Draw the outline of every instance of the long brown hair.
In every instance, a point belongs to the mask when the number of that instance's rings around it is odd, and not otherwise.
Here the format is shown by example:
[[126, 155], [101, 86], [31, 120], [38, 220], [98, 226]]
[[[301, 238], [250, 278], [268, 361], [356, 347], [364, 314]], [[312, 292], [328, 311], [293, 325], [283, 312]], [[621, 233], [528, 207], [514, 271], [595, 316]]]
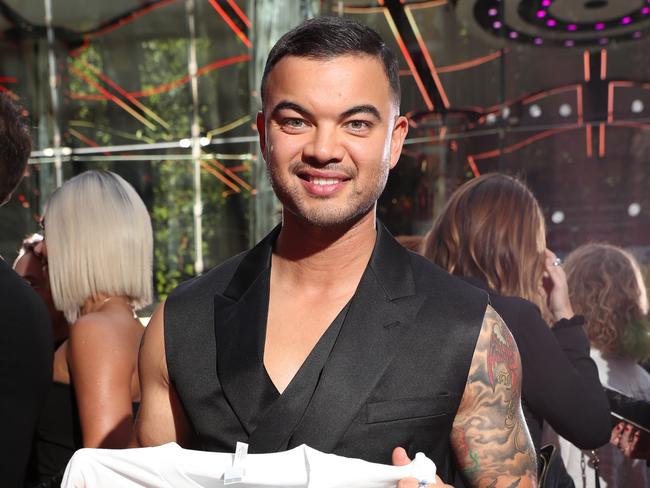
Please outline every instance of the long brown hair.
[[628, 328], [643, 318], [642, 301], [647, 302], [646, 290], [636, 260], [628, 253], [622, 249], [611, 245], [591, 243], [577, 248], [566, 259], [565, 266], [571, 301], [576, 312], [586, 317], [586, 328], [591, 344], [605, 354], [625, 355], [622, 345], [622, 341]]
[[443, 211], [436, 220], [424, 246], [424, 255], [451, 273], [462, 276], [480, 278], [499, 294], [522, 297], [538, 305], [546, 319], [548, 314], [544, 298], [540, 292], [546, 248], [544, 217], [537, 201], [528, 188], [516, 178], [502, 174], [493, 173], [483, 175], [467, 182], [453, 193]]

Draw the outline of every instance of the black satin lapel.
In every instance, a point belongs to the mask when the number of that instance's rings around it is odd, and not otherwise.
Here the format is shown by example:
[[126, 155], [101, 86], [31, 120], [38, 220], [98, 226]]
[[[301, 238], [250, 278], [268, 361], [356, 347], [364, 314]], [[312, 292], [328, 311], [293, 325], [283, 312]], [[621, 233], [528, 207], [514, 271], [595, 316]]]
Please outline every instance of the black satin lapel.
[[260, 394], [264, 386], [263, 365], [263, 354], [269, 297], [270, 265], [272, 246], [278, 231], [278, 227], [247, 254], [240, 264], [223, 295], [214, 295], [214, 315], [217, 351], [217, 374], [225, 395], [245, 430], [250, 433], [253, 428], [252, 424], [259, 407]]
[[316, 391], [302, 420], [295, 432], [289, 447], [305, 443], [324, 452], [332, 451], [390, 364], [422, 303], [422, 298], [415, 295], [391, 300], [387, 293], [385, 283], [381, 283], [370, 265], [362, 279], [345, 322], [327, 364], [324, 369]]

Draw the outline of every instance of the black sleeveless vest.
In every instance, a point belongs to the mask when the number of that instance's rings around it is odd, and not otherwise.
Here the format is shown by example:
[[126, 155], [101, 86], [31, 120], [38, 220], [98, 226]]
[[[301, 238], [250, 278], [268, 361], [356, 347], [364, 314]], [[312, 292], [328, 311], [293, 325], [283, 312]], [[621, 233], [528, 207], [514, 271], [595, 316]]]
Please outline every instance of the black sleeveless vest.
[[231, 259], [202, 276], [179, 286], [166, 300], [164, 316], [165, 351], [170, 380], [194, 429], [196, 444], [192, 448], [233, 453], [236, 441], [249, 442], [249, 452], [258, 453], [285, 450], [304, 443], [322, 451], [390, 465], [392, 448], [402, 445], [411, 456], [420, 450], [434, 460], [443, 479], [451, 479], [455, 472], [449, 442], [452, 423], [465, 387], [471, 360], [489, 298], [485, 293], [444, 272], [424, 258], [406, 250], [378, 222], [378, 236], [372, 256], [352, 301], [322, 338], [283, 394], [274, 396], [262, 362], [268, 306], [271, 254], [278, 227], [253, 249]]

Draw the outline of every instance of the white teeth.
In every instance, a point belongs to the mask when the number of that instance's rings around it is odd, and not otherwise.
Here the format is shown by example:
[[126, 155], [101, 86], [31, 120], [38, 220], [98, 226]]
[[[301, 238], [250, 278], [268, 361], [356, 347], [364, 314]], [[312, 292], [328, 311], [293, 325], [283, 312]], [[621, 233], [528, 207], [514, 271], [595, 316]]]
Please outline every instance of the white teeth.
[[311, 182], [314, 184], [319, 185], [331, 185], [336, 184], [340, 181], [336, 179], [320, 178], [312, 178]]

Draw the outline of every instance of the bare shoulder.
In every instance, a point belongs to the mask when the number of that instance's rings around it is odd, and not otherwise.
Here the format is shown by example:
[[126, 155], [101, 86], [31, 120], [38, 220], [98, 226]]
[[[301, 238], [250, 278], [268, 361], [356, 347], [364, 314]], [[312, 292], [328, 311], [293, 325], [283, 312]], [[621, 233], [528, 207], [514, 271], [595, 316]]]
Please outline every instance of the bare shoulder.
[[536, 464], [534, 450], [521, 408], [521, 381], [522, 371], [519, 353], [513, 337], [505, 323], [494, 309], [488, 304], [472, 360], [464, 394], [454, 422], [451, 438], [451, 442], [464, 477], [471, 487], [533, 487], [536, 479]]
[[116, 314], [99, 311], [87, 314], [82, 316], [70, 327], [69, 338], [70, 347], [77, 345], [84, 345], [84, 347], [89, 347], [96, 346], [102, 349], [107, 349], [107, 345], [115, 346], [121, 344], [125, 346], [136, 343], [138, 343], [143, 332], [143, 327], [127, 315]]

